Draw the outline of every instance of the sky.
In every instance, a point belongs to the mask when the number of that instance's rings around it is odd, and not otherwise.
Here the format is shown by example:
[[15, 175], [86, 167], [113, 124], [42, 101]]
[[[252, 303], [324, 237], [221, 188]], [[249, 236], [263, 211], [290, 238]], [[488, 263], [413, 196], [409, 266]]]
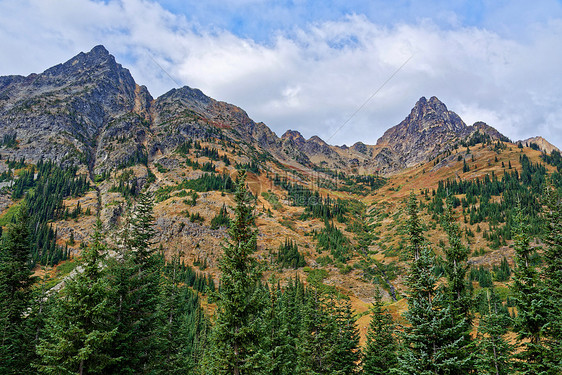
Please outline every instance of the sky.
[[436, 96], [469, 125], [482, 120], [514, 141], [540, 135], [562, 149], [562, 0], [521, 1], [513, 0], [432, 1], [338, 0], [166, 0], [0, 0], [0, 75], [39, 73], [99, 44], [104, 45], [124, 67], [129, 69], [138, 84], [146, 85], [155, 98], [173, 88], [185, 85], [200, 89], [209, 96], [242, 107], [256, 123], [262, 121], [280, 136], [288, 129], [297, 130], [307, 138], [317, 135], [331, 144], [375, 143], [384, 132], [404, 119], [420, 97]]

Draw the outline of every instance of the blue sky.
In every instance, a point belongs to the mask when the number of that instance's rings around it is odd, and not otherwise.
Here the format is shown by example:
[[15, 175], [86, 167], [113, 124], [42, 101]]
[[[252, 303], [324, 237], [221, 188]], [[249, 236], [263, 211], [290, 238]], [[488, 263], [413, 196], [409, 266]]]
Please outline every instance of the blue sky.
[[562, 2], [553, 0], [521, 1], [357, 1], [327, 1], [213, 0], [200, 1], [106, 0], [0, 0], [0, 75], [40, 72], [98, 44], [103, 44], [133, 75], [137, 83], [146, 85], [155, 97], [179, 85], [196, 86], [212, 97], [241, 106], [256, 121], [263, 121], [279, 135], [288, 129], [298, 130], [306, 137], [317, 135], [333, 144], [351, 144], [357, 141], [373, 144], [385, 130], [403, 120], [420, 96], [436, 96], [469, 124], [483, 120], [514, 140], [540, 135], [562, 148]]

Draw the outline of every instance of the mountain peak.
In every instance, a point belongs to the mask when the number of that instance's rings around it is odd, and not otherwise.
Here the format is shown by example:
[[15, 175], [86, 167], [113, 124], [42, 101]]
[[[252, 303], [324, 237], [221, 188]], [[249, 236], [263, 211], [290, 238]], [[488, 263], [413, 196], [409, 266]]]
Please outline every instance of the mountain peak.
[[446, 105], [433, 95], [428, 101], [424, 96], [418, 100], [408, 116], [399, 124], [387, 130], [377, 142], [378, 145], [387, 145], [394, 155], [394, 166], [400, 168], [412, 166], [438, 154], [449, 141], [465, 136], [469, 129], [457, 114], [447, 109]]
[[286, 140], [291, 140], [296, 141], [303, 142], [305, 141], [303, 136], [302, 136], [300, 132], [293, 130], [288, 130], [282, 135], [281, 139]]
[[445, 104], [433, 95], [428, 101], [425, 97], [421, 97], [415, 105], [410, 114], [400, 125], [409, 125], [408, 131], [419, 132], [436, 127], [445, 127], [447, 130], [457, 132], [466, 127], [464, 123], [456, 113], [448, 110]]
[[81, 52], [64, 63], [55, 66], [46, 70], [43, 74], [47, 76], [56, 76], [63, 75], [82, 74], [88, 71], [95, 70], [114, 71], [112, 72], [120, 71], [130, 76], [129, 71], [121, 66], [103, 45], [98, 45], [91, 49], [90, 52]]
[[556, 151], [560, 152], [560, 149], [553, 145], [541, 136], [536, 136], [534, 137], [528, 138], [524, 140], [516, 142], [516, 143], [520, 143], [530, 148], [532, 144], [538, 145], [539, 150], [548, 154], [552, 153], [552, 151]]
[[91, 54], [100, 55], [110, 55], [109, 51], [102, 45], [98, 45], [94, 47], [93, 47], [89, 53]]

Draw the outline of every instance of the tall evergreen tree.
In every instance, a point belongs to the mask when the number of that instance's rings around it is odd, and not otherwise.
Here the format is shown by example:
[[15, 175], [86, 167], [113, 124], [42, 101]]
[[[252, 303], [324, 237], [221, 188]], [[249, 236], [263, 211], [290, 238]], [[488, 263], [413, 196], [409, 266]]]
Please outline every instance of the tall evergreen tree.
[[33, 349], [32, 342], [33, 334], [26, 318], [27, 311], [31, 302], [31, 289], [33, 282], [32, 273], [29, 267], [30, 263], [30, 234], [28, 226], [29, 219], [27, 206], [22, 203], [15, 217], [15, 223], [9, 225], [3, 236], [0, 248], [0, 374], [22, 374], [31, 373], [30, 360], [33, 355]]
[[356, 374], [359, 370], [357, 364], [361, 357], [361, 353], [359, 349], [359, 332], [356, 325], [356, 319], [349, 300], [340, 299], [339, 301], [329, 302], [328, 314], [334, 318], [335, 329], [331, 336], [332, 340], [330, 345], [333, 351], [332, 356], [332, 363], [331, 367], [327, 367], [327, 373], [333, 374], [334, 373], [346, 375]]
[[545, 293], [543, 300], [548, 302], [548, 312], [547, 310], [549, 324], [546, 331], [547, 339], [549, 340], [551, 365], [554, 369], [562, 373], [562, 261], [562, 197], [560, 192], [550, 182], [545, 185], [545, 190], [543, 194], [543, 220], [544, 226], [542, 239], [544, 244], [544, 253], [543, 253], [545, 264], [542, 274], [543, 279], [547, 285], [543, 290]]
[[375, 296], [375, 300], [371, 309], [371, 320], [368, 328], [366, 345], [364, 350], [363, 359], [363, 375], [385, 375], [390, 373], [390, 370], [397, 366], [397, 350], [398, 348], [396, 339], [394, 335], [396, 328], [391, 315], [384, 308], [380, 292], [377, 288]]
[[472, 327], [471, 304], [472, 297], [466, 276], [468, 267], [467, 262], [469, 249], [461, 243], [462, 233], [455, 219], [453, 211], [453, 195], [448, 195], [446, 207], [442, 218], [443, 224], [448, 236], [449, 246], [445, 248], [445, 274], [447, 278], [447, 285], [445, 289], [445, 298], [450, 306], [451, 314], [450, 326], [447, 332], [447, 338], [449, 342], [447, 346], [448, 370], [450, 374], [466, 374], [473, 371], [473, 362], [471, 358], [472, 341], [470, 336]]
[[511, 320], [508, 315], [500, 311], [501, 303], [497, 298], [492, 298], [489, 291], [487, 291], [488, 314], [482, 316], [479, 323], [477, 339], [478, 341], [476, 359], [476, 367], [478, 374], [487, 375], [508, 375], [513, 373], [513, 356], [514, 346], [507, 340], [506, 335], [511, 324]]
[[212, 374], [251, 374], [256, 372], [259, 367], [258, 355], [259, 341], [259, 323], [258, 318], [263, 299], [263, 293], [258, 284], [261, 276], [258, 270], [257, 262], [252, 256], [257, 246], [257, 232], [255, 228], [254, 207], [254, 197], [245, 187], [245, 175], [243, 171], [238, 178], [234, 199], [236, 203], [235, 216], [228, 231], [229, 237], [224, 247], [224, 254], [220, 260], [219, 267], [221, 272], [220, 285], [217, 302], [216, 321], [210, 336], [211, 344], [208, 360], [208, 372]]
[[36, 349], [41, 360], [37, 367], [41, 373], [50, 374], [105, 374], [108, 366], [119, 361], [112, 352], [112, 345], [118, 329], [113, 325], [113, 318], [115, 310], [112, 302], [110, 285], [105, 275], [106, 270], [104, 260], [106, 250], [101, 231], [101, 222], [98, 217], [92, 243], [83, 253], [83, 259], [81, 263], [83, 270], [71, 279], [67, 280], [47, 321], [44, 337]]
[[303, 284], [298, 278], [293, 281], [291, 278], [282, 291], [280, 284], [270, 290], [270, 296], [267, 307], [265, 308], [262, 321], [263, 327], [261, 328], [262, 336], [261, 346], [263, 351], [262, 359], [264, 364], [263, 374], [295, 374], [298, 366], [299, 358], [299, 351], [301, 340], [300, 336], [301, 332], [301, 325], [303, 321], [303, 307], [308, 294]]
[[434, 256], [426, 243], [422, 233], [422, 226], [418, 217], [418, 206], [416, 196], [411, 192], [408, 204], [408, 212], [410, 216], [408, 223], [408, 229], [410, 240], [410, 250], [412, 261], [407, 278], [407, 283], [409, 290], [407, 298], [409, 310], [404, 314], [410, 325], [405, 327], [402, 337], [403, 345], [398, 359], [399, 363], [395, 373], [403, 375], [413, 375], [448, 374], [447, 332], [450, 328], [451, 314], [450, 305], [447, 304], [442, 292], [437, 286], [437, 280], [434, 270]]
[[306, 299], [302, 309], [302, 318], [299, 345], [299, 361], [295, 373], [300, 375], [311, 374], [353, 374], [357, 372], [357, 363], [360, 358], [358, 331], [355, 324], [355, 320], [348, 301], [343, 300], [329, 291], [313, 289]]
[[173, 257], [170, 262], [166, 265], [158, 309], [159, 316], [157, 334], [154, 340], [158, 340], [157, 350], [151, 353], [154, 362], [158, 362], [153, 368], [153, 374], [189, 374], [194, 373], [201, 357], [206, 343], [206, 333], [208, 326], [208, 322], [201, 308], [199, 298], [196, 292], [192, 291], [184, 282], [179, 257]]
[[520, 350], [515, 357], [520, 360], [516, 363], [520, 374], [548, 374], [553, 373], [550, 368], [548, 359], [550, 354], [548, 349], [545, 345], [545, 331], [548, 321], [548, 305], [544, 299], [544, 286], [540, 280], [538, 271], [532, 262], [532, 258], [536, 251], [530, 246], [529, 229], [520, 206], [518, 206], [516, 217], [516, 226], [514, 239], [515, 259], [516, 266], [514, 270], [512, 288], [517, 310], [517, 315], [514, 321], [514, 329], [517, 335]]
[[118, 365], [110, 368], [109, 372], [117, 374], [137, 374], [150, 373], [153, 355], [157, 350], [158, 341], [155, 339], [159, 323], [157, 311], [160, 292], [161, 272], [163, 259], [153, 246], [152, 239], [154, 235], [153, 199], [151, 193], [143, 192], [137, 198], [136, 206], [124, 229], [123, 241], [124, 247], [120, 258], [113, 261], [110, 273], [110, 279], [115, 295], [117, 333], [115, 347], [116, 356], [123, 357]]

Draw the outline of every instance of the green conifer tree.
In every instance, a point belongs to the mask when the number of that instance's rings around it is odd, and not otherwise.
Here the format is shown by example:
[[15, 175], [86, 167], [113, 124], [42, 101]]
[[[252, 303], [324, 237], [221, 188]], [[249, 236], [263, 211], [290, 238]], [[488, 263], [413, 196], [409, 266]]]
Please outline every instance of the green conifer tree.
[[201, 308], [198, 295], [184, 283], [179, 256], [174, 256], [166, 266], [163, 280], [158, 308], [159, 322], [156, 336], [152, 339], [158, 342], [156, 350], [152, 354], [153, 362], [157, 362], [153, 367], [153, 374], [187, 374], [194, 373], [203, 353], [203, 349], [206, 344], [206, 334], [208, 326], [208, 322]]
[[333, 352], [332, 355], [332, 363], [331, 367], [327, 367], [327, 373], [349, 375], [357, 373], [359, 369], [357, 363], [359, 362], [361, 355], [359, 348], [359, 332], [356, 325], [356, 319], [349, 300], [341, 300], [329, 303], [328, 314], [334, 318], [334, 330], [331, 337], [332, 339], [331, 347]]
[[510, 343], [506, 337], [511, 321], [510, 317], [506, 314], [500, 311], [501, 303], [497, 298], [492, 298], [493, 288], [491, 292], [487, 291], [486, 296], [489, 313], [482, 316], [478, 325], [476, 364], [477, 373], [484, 375], [508, 375], [513, 373], [513, 356], [514, 346]]
[[245, 174], [243, 171], [238, 178], [235, 196], [236, 205], [234, 218], [231, 223], [228, 233], [229, 237], [224, 247], [224, 253], [218, 266], [221, 272], [220, 283], [220, 288], [217, 299], [216, 321], [210, 336], [210, 342], [211, 346], [207, 358], [206, 371], [211, 374], [252, 374], [259, 370], [258, 350], [259, 346], [259, 316], [263, 299], [263, 293], [258, 284], [261, 276], [258, 270], [257, 262], [252, 256], [257, 246], [257, 233], [253, 211], [255, 198], [245, 187]]
[[471, 304], [472, 297], [466, 276], [468, 268], [467, 264], [469, 249], [461, 243], [462, 235], [459, 226], [455, 219], [453, 211], [453, 196], [449, 194], [442, 221], [448, 236], [449, 246], [445, 248], [445, 274], [447, 278], [447, 285], [444, 292], [448, 304], [450, 304], [451, 314], [450, 326], [448, 330], [448, 341], [447, 356], [449, 356], [447, 368], [450, 374], [466, 374], [473, 371], [473, 362], [470, 355], [472, 348], [471, 331], [472, 327]]
[[39, 372], [47, 374], [105, 374], [108, 367], [121, 359], [114, 357], [112, 345], [117, 332], [113, 318], [115, 310], [112, 304], [111, 291], [108, 280], [105, 276], [106, 271], [104, 261], [106, 246], [103, 240], [101, 222], [98, 217], [92, 239], [92, 244], [84, 250], [82, 262], [82, 271], [77, 273], [72, 279], [67, 280], [47, 320], [44, 336], [37, 348], [37, 352], [40, 358], [40, 362], [37, 367]]
[[33, 356], [33, 347], [32, 342], [33, 334], [26, 318], [27, 311], [31, 303], [31, 289], [33, 282], [32, 273], [30, 269], [30, 234], [28, 226], [29, 219], [27, 206], [22, 203], [15, 217], [15, 223], [9, 225], [3, 236], [0, 248], [0, 374], [22, 374], [31, 373], [30, 361]]
[[449, 344], [447, 336], [451, 325], [451, 307], [447, 304], [442, 292], [437, 286], [437, 278], [434, 271], [434, 256], [426, 243], [422, 233], [422, 227], [418, 217], [418, 206], [416, 196], [411, 192], [408, 205], [409, 218], [408, 223], [408, 229], [410, 241], [409, 245], [412, 261], [407, 278], [407, 283], [409, 290], [407, 298], [409, 310], [404, 314], [410, 325], [405, 327], [402, 337], [403, 345], [398, 358], [399, 364], [394, 373], [404, 375], [449, 374], [448, 363], [447, 345]]
[[548, 286], [542, 290], [546, 293], [542, 299], [548, 303], [548, 318], [549, 324], [546, 330], [547, 338], [549, 342], [550, 351], [550, 359], [552, 370], [562, 373], [562, 263], [562, 197], [559, 190], [552, 186], [552, 181], [545, 185], [545, 190], [543, 194], [543, 219], [544, 227], [542, 239], [544, 243], [544, 257], [545, 265], [543, 269], [542, 276]]
[[157, 352], [159, 342], [155, 339], [159, 324], [157, 311], [160, 293], [161, 273], [163, 258], [152, 245], [152, 239], [154, 235], [153, 199], [151, 193], [144, 192], [139, 194], [135, 208], [126, 224], [123, 233], [123, 245], [121, 257], [113, 260], [110, 269], [110, 278], [112, 287], [115, 292], [116, 320], [118, 331], [115, 341], [115, 355], [122, 358], [119, 364], [108, 369], [108, 373], [121, 374], [141, 374], [150, 372], [157, 359], [153, 354]]
[[515, 221], [516, 225], [514, 238], [515, 260], [516, 266], [513, 273], [512, 289], [517, 310], [517, 315], [514, 321], [514, 329], [517, 335], [519, 350], [516, 356], [518, 360], [517, 367], [521, 374], [549, 374], [549, 352], [545, 344], [545, 331], [549, 318], [547, 305], [542, 297], [545, 295], [544, 286], [540, 280], [538, 271], [532, 263], [532, 256], [537, 252], [530, 246], [529, 227], [525, 220], [520, 204], [517, 208]]
[[396, 328], [391, 315], [384, 308], [380, 292], [377, 288], [375, 295], [375, 299], [370, 311], [371, 315], [371, 320], [368, 328], [366, 345], [364, 350], [363, 359], [363, 375], [385, 375], [390, 373], [390, 370], [397, 366], [397, 350], [398, 348], [396, 339], [394, 335]]
[[299, 337], [299, 359], [296, 374], [353, 374], [358, 371], [357, 364], [360, 358], [358, 333], [353, 315], [348, 301], [343, 300], [328, 290], [313, 289], [309, 293], [303, 306], [302, 311], [301, 331]]

